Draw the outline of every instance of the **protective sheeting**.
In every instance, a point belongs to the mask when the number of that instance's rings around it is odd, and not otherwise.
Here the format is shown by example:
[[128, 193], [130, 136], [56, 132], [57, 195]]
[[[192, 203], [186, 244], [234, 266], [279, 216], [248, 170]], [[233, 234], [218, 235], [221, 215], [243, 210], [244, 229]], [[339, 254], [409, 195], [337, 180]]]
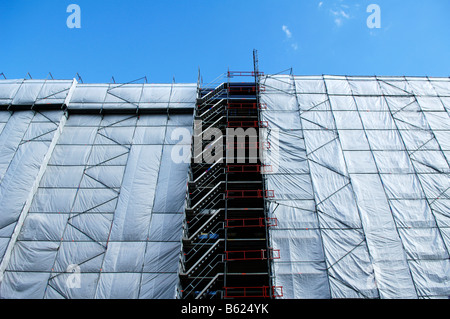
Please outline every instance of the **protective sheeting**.
[[82, 109], [86, 108], [95, 109], [142, 109], [187, 108], [194, 108], [196, 96], [196, 84], [144, 84], [131, 83], [129, 84], [78, 84], [71, 99], [70, 109]]
[[56, 105], [62, 105], [68, 96], [70, 103], [69, 108], [78, 111], [83, 109], [108, 111], [113, 110], [126, 110], [177, 109], [181, 108], [188, 109], [194, 109], [197, 91], [196, 84], [159, 84], [137, 83], [133, 82], [120, 84], [113, 83], [107, 84], [85, 84], [70, 80], [44, 80], [20, 79], [18, 80], [0, 80], [0, 106], [23, 106], [51, 104]]
[[21, 80], [0, 80], [0, 105], [12, 105], [57, 104], [63, 104], [73, 82], [72, 80], [33, 80], [23, 79]]
[[[13, 250], [0, 289], [1, 298], [173, 298], [176, 286], [182, 222], [188, 169], [188, 164], [174, 162], [171, 157], [173, 147], [181, 141], [166, 135], [181, 123], [185, 124], [187, 132], [191, 131], [192, 115], [180, 115], [159, 117], [155, 123], [152, 115], [134, 116], [71, 115], [68, 120], [50, 159]], [[9, 187], [8, 203], [16, 205], [21, 204], [12, 193], [13, 189]], [[7, 215], [2, 211], [2, 224], [7, 224]], [[23, 183], [23, 177], [14, 172], [17, 180]], [[5, 230], [4, 239], [11, 234]], [[40, 276], [26, 276], [38, 272]], [[3, 182], [0, 186], [9, 186]]]
[[449, 226], [450, 222], [450, 121], [449, 112], [450, 78], [365, 77], [269, 75], [261, 78], [261, 101], [265, 106], [261, 112], [262, 120], [269, 122], [265, 136], [271, 147], [265, 153], [264, 163], [273, 169], [265, 175], [267, 189], [274, 190], [275, 198], [268, 199], [269, 215], [278, 219], [278, 226], [270, 228], [270, 240], [274, 249], [280, 249], [281, 258], [273, 261], [274, 285], [283, 286], [284, 298], [447, 298], [450, 294]]
[[[193, 118], [192, 114], [180, 115], [157, 114], [153, 115], [103, 115], [73, 114], [68, 116], [62, 111], [0, 111], [0, 229], [0, 258], [3, 275], [0, 284], [0, 298], [174, 298], [178, 279], [178, 266], [181, 244], [182, 227], [189, 162], [179, 161], [180, 150], [190, 151]], [[106, 107], [103, 102], [108, 101], [110, 107], [128, 107], [134, 103], [159, 103], [167, 108], [195, 106], [196, 85], [137, 85], [83, 85], [76, 89], [68, 106], [86, 108], [91, 102], [99, 108]], [[36, 102], [37, 92], [55, 93], [55, 87], [46, 89], [43, 81], [27, 82], [33, 89], [20, 96], [10, 90], [22, 91], [25, 81], [0, 83], [0, 98], [8, 105], [17, 100], [24, 105]], [[138, 98], [142, 93], [155, 99]], [[61, 97], [64, 102], [68, 93]]]
[[0, 261], [4, 257], [20, 216], [32, 191], [33, 185], [38, 176], [44, 158], [47, 154], [54, 135], [59, 125], [59, 119], [56, 123], [52, 118], [64, 116], [62, 112], [53, 113], [52, 117], [48, 118], [39, 113], [27, 111], [10, 114], [9, 112], [2, 112], [2, 120], [5, 121], [0, 136], [0, 212]]

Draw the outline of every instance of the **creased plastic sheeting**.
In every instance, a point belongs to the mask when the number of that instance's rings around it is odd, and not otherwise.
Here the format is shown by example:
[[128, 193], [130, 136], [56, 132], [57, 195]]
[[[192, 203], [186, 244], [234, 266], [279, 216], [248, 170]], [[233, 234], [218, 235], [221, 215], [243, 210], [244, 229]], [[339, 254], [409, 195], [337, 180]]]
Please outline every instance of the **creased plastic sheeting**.
[[162, 163], [159, 174], [156, 186], [156, 191], [158, 195], [155, 199], [153, 210], [154, 212], [167, 213], [176, 213], [181, 214], [184, 210], [184, 202], [180, 201], [174, 201], [173, 198], [184, 198], [186, 193], [187, 173], [189, 163], [175, 163], [172, 159], [174, 149], [174, 145], [165, 145], [163, 150], [161, 159]]
[[23, 80], [0, 80], [0, 105], [9, 105], [11, 104], [13, 99]]
[[356, 174], [352, 174], [351, 178], [361, 213], [364, 230], [367, 241], [373, 260], [373, 266], [381, 298], [412, 298], [417, 297], [414, 290], [414, 286], [409, 271], [405, 253], [402, 247], [402, 243], [398, 235], [380, 179], [377, 175]]
[[72, 80], [40, 80], [24, 79], [22, 80], [0, 80], [0, 105], [11, 105], [56, 104], [63, 104], [72, 84]]
[[139, 297], [141, 299], [169, 299], [173, 298], [174, 291], [166, 288], [175, 286], [179, 279], [177, 274], [148, 274], [144, 273], [142, 277], [141, 285], [141, 293]]
[[30, 123], [36, 112], [26, 111], [13, 113], [0, 136], [1, 157], [0, 178], [0, 204], [2, 208], [0, 216], [0, 260], [2, 260], [10, 238], [34, 183], [36, 179], [44, 157], [49, 149], [50, 141], [39, 139], [43, 135], [48, 135], [51, 140], [54, 133], [58, 125], [49, 121], [42, 123], [43, 127], [37, 126]]
[[265, 175], [267, 189], [274, 190], [275, 197], [269, 203], [269, 215], [278, 219], [278, 226], [271, 228], [270, 237], [272, 247], [281, 251], [281, 258], [273, 261], [274, 281], [274, 286], [282, 286], [285, 298], [330, 298], [330, 292], [322, 240], [318, 230], [319, 226], [315, 204], [304, 139], [301, 127], [299, 111], [290, 77], [282, 76], [279, 81], [275, 78], [268, 77], [263, 79], [262, 84], [265, 90], [261, 97], [261, 102], [268, 107], [260, 113], [263, 120], [268, 122], [270, 129], [262, 133], [271, 147], [264, 154], [264, 164], [271, 167], [271, 172]]
[[63, 104], [67, 96], [72, 84], [72, 81], [60, 80], [53, 80], [49, 81], [46, 81], [43, 86], [37, 97], [35, 104], [39, 105], [40, 104]]
[[85, 108], [96, 109], [134, 109], [171, 108], [194, 108], [196, 99], [197, 89], [196, 84], [146, 84], [128, 83], [126, 84], [78, 84], [71, 99], [70, 108], [75, 109], [81, 109]]
[[[138, 116], [122, 115], [71, 115], [55, 148], [25, 220], [0, 287], [0, 298], [126, 298], [174, 298], [178, 277], [178, 266], [188, 163], [177, 164], [172, 159], [172, 149], [181, 141], [165, 136], [181, 124], [188, 134], [192, 129], [192, 115], [161, 116], [145, 115]], [[36, 131], [41, 133], [46, 126], [36, 125]], [[25, 275], [37, 272], [42, 275], [33, 277]], [[76, 273], [69, 270], [74, 266], [78, 267]], [[185, 145], [190, 148], [190, 139]]]
[[[0, 181], [2, 181], [5, 175], [11, 161], [18, 147], [24, 136], [33, 116], [33, 112], [18, 112], [13, 115], [7, 119], [0, 136], [0, 145], [1, 149], [0, 156]], [[0, 112], [3, 114], [6, 112]]]
[[[326, 261], [331, 298], [375, 298], [379, 296], [376, 287], [366, 241], [363, 234], [361, 222], [355, 196], [350, 182], [349, 171], [337, 133], [337, 127], [342, 121], [337, 120], [331, 111], [331, 105], [326, 95], [318, 94], [307, 94], [300, 91], [297, 96], [308, 157], [311, 177], [314, 187], [314, 195], [319, 224], [319, 229], [323, 243], [324, 254]], [[346, 85], [342, 85], [343, 90]]]
[[[95, 85], [85, 84], [78, 84], [74, 91], [71, 100], [71, 104], [70, 102], [72, 108], [78, 108], [94, 106], [101, 107], [101, 105], [105, 99], [108, 88], [108, 84], [99, 84]], [[96, 105], [100, 103], [100, 106]]]
[[119, 241], [129, 240], [136, 241], [145, 240], [147, 236], [153, 203], [155, 195], [156, 184], [160, 163], [160, 159], [162, 146], [134, 146], [130, 152], [129, 159], [119, 199], [115, 213], [115, 217], [111, 232], [111, 239]]
[[326, 266], [324, 260], [323, 251], [321, 247], [321, 240], [317, 230], [317, 217], [315, 211], [315, 205], [313, 200], [303, 200], [301, 201], [277, 201], [277, 203], [270, 203], [270, 210], [278, 220], [278, 226], [275, 230], [271, 231], [272, 244], [275, 249], [279, 249], [283, 251], [280, 260], [274, 261], [273, 267], [276, 274], [276, 286], [283, 286], [283, 294], [289, 298], [329, 298], [328, 278], [326, 274]]
[[[265, 152], [264, 163], [276, 167], [279, 174], [266, 174], [266, 188], [274, 190], [275, 199], [270, 199], [269, 210], [278, 220], [278, 226], [270, 228], [270, 236], [273, 246], [280, 250], [281, 259], [273, 262], [275, 285], [282, 285], [285, 298], [444, 298], [450, 295], [449, 228], [450, 195], [449, 156], [450, 144], [448, 102], [450, 80], [442, 78], [378, 77], [311, 76], [297, 77], [281, 75], [261, 78], [265, 89], [261, 93], [261, 102], [267, 104], [267, 108], [262, 110], [262, 118], [269, 123], [267, 138], [272, 148]], [[303, 175], [294, 168], [299, 163], [304, 163]]]
[[15, 96], [12, 102], [13, 105], [28, 105], [33, 104], [37, 100], [39, 93], [44, 85], [44, 81], [40, 80], [27, 80], [22, 83]]
[[[76, 85], [69, 108], [74, 109], [127, 109], [172, 108], [194, 108], [197, 92], [197, 88], [196, 84], [158, 84], [136, 83], [114, 84], [116, 83], [104, 84], [86, 84], [80, 83]], [[0, 80], [0, 105], [17, 105], [62, 104], [67, 96], [72, 84], [72, 80], [41, 80], [23, 79], [21, 80]]]
[[283, 251], [281, 259], [274, 263], [274, 270], [276, 274], [276, 286], [283, 286], [283, 294], [288, 296], [288, 298], [325, 298], [329, 297], [328, 278], [327, 278], [321, 241], [318, 230], [274, 230], [272, 233], [272, 242], [274, 246]]

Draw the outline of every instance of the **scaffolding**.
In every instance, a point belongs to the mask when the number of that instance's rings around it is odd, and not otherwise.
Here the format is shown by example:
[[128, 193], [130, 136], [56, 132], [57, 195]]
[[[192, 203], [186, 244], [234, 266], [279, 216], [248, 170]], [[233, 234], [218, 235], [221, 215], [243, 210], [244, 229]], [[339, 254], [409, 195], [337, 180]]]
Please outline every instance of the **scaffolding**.
[[[274, 196], [272, 190], [266, 190], [262, 173], [270, 168], [263, 165], [259, 157], [252, 155], [252, 150], [260, 150], [267, 143], [261, 143], [259, 137], [259, 129], [267, 126], [267, 122], [259, 120], [259, 111], [261, 106], [259, 102], [259, 78], [262, 74], [258, 71], [257, 59], [255, 55], [255, 70], [250, 72], [238, 71], [229, 71], [220, 79], [227, 80], [215, 86], [203, 86], [199, 91], [196, 110], [196, 120], [202, 121], [202, 128], [206, 128], [196, 134], [194, 128], [194, 140], [212, 128], [219, 129], [222, 134], [219, 146], [218, 139], [202, 141], [201, 147], [194, 146], [191, 167], [184, 233], [182, 260], [180, 266], [180, 279], [179, 298], [230, 298], [259, 297], [272, 298], [280, 295], [282, 287], [273, 288], [271, 282], [270, 261], [279, 257], [280, 252], [268, 246], [268, 228], [276, 224], [276, 218], [266, 218], [265, 200]], [[206, 151], [215, 146], [223, 148], [224, 156], [212, 163], [198, 162], [197, 158]], [[232, 141], [227, 131], [231, 128], [247, 129], [256, 128], [253, 142], [250, 136], [244, 140]], [[232, 81], [232, 79], [251, 76], [253, 82]]]
[[[252, 298], [445, 298], [450, 295], [450, 116], [450, 78], [406, 77], [295, 76], [291, 73], [267, 75], [259, 71], [256, 53], [253, 71], [227, 72], [208, 84], [169, 84], [149, 84], [145, 78], [125, 83], [84, 84], [76, 80], [32, 79], [0, 79], [0, 298], [222, 298], [229, 299]], [[68, 288], [73, 264], [79, 265], [82, 285], [78, 290]], [[232, 141], [225, 137], [239, 130], [257, 132]]]

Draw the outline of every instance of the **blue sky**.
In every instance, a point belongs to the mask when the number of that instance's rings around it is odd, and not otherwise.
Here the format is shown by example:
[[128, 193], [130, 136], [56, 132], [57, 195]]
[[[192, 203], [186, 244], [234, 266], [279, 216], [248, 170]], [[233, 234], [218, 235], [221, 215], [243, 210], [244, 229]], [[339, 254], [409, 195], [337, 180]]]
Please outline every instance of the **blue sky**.
[[[50, 71], [55, 79], [72, 79], [78, 71], [84, 82], [110, 82], [113, 75], [117, 82], [128, 82], [147, 75], [148, 82], [169, 83], [175, 77], [176, 82], [196, 82], [199, 67], [206, 83], [227, 70], [252, 70], [252, 49], [258, 49], [260, 69], [266, 73], [275, 73], [292, 67], [295, 74], [304, 75], [336, 74], [343, 75], [409, 75], [450, 76], [450, 0], [370, 0], [366, 1], [336, 0], [184, 0], [156, 1], [150, 0], [104, 1], [82, 0], [42, 0], [38, 1], [18, 0], [0, 0], [0, 70], [9, 78], [24, 78], [28, 71], [33, 78], [45, 78]], [[366, 11], [368, 4], [377, 4], [381, 10], [381, 29], [369, 29], [366, 22], [370, 14]], [[79, 5], [81, 12], [81, 28], [67, 28], [66, 21], [70, 14], [65, 11], [71, 3]]]

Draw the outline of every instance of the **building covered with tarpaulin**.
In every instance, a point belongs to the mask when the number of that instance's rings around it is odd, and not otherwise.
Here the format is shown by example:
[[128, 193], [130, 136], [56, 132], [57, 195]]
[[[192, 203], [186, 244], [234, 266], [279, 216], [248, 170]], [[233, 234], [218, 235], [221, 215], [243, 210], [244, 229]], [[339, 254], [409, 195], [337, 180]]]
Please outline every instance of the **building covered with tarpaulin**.
[[267, 152], [266, 161], [277, 167], [276, 172], [267, 174], [268, 188], [274, 190], [275, 198], [270, 200], [269, 213], [278, 219], [279, 225], [271, 229], [272, 246], [281, 250], [281, 258], [273, 263], [275, 283], [284, 287], [284, 295], [289, 298], [442, 298], [450, 296], [450, 165], [450, 82], [448, 78], [364, 77], [324, 76], [268, 76], [261, 79], [261, 98], [266, 107], [262, 112], [262, 117], [276, 133], [268, 134], [268, 139], [274, 147]]
[[[272, 292], [262, 297], [295, 299], [340, 298], [447, 298], [450, 294], [450, 78], [263, 75], [256, 72], [256, 100], [261, 143], [271, 147], [261, 148], [257, 172], [262, 175], [264, 190], [256, 195], [264, 199], [264, 224], [258, 225], [267, 228], [267, 252], [260, 259], [266, 259]], [[121, 84], [86, 84], [73, 80], [0, 80], [0, 298], [170, 299], [180, 297], [180, 277], [183, 270], [186, 211], [188, 206], [191, 160], [179, 159], [191, 146], [202, 84], [149, 84], [144, 81]], [[232, 85], [219, 97], [226, 109], [245, 102], [230, 102]], [[227, 289], [211, 280], [200, 295], [227, 297], [222, 293], [205, 294], [214, 287], [218, 291]], [[221, 251], [221, 262], [227, 262], [228, 251]], [[232, 219], [219, 221], [225, 229]], [[226, 189], [222, 195], [225, 202], [230, 191]], [[221, 216], [218, 211], [207, 220]]]
[[0, 82], [0, 103], [4, 109], [0, 113], [0, 183], [0, 253], [2, 281], [0, 288], [0, 298], [173, 298], [176, 284], [188, 164], [170, 161], [172, 148], [180, 142], [177, 136], [172, 140], [172, 132], [179, 127], [192, 131], [192, 111], [195, 105], [196, 85], [108, 84], [82, 84], [75, 81], [7, 80]]

